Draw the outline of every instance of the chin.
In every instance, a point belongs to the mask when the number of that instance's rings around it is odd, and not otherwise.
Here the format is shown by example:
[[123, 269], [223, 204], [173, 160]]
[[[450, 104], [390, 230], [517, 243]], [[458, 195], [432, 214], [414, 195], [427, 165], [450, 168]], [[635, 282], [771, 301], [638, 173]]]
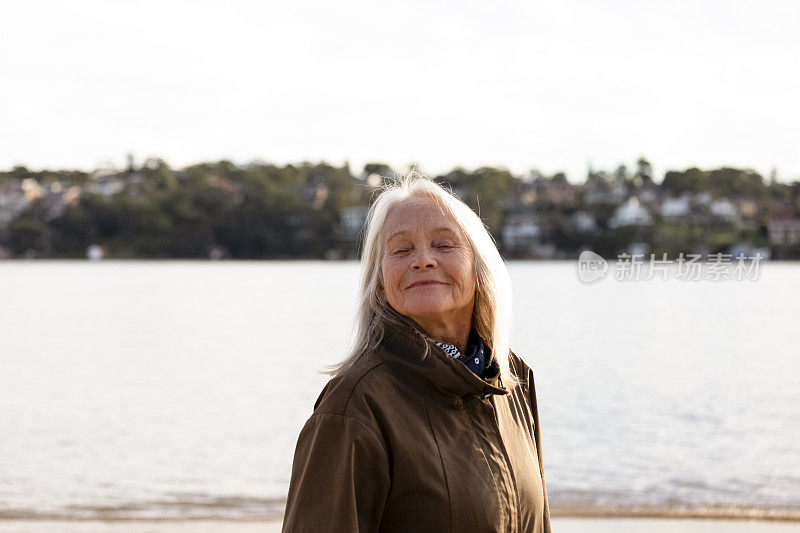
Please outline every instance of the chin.
[[433, 300], [435, 301], [430, 301], [409, 303], [405, 308], [409, 316], [413, 316], [428, 317], [438, 315], [447, 311], [452, 308], [440, 300], [439, 301]]

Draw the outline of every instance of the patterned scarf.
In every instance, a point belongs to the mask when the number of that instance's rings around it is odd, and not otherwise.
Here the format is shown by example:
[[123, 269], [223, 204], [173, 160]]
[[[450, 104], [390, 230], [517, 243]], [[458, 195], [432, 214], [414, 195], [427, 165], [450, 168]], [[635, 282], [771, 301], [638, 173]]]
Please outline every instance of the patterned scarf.
[[474, 373], [479, 377], [482, 377], [491, 352], [477, 333], [474, 328], [471, 328], [466, 351], [466, 354], [462, 354], [458, 348], [451, 344], [440, 342], [425, 335], [430, 340], [440, 347], [449, 355], [457, 359], [463, 363]]

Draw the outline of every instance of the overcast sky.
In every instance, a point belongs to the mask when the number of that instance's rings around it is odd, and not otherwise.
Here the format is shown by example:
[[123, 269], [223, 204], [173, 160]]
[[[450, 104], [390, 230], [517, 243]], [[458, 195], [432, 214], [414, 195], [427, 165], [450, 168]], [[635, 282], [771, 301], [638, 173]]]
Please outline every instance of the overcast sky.
[[754, 168], [767, 176], [774, 166], [780, 180], [800, 180], [800, 2], [793, 0], [588, 1], [569, 0], [508, 2], [297, 0], [282, 2], [147, 0], [25, 1], [0, 6], [0, 68], [0, 168], [93, 168], [108, 162], [122, 165], [128, 151], [138, 159], [159, 155], [175, 166], [225, 158], [241, 163], [257, 159], [279, 163], [324, 160], [338, 164], [347, 159], [355, 171], [368, 161], [384, 161], [398, 168], [417, 161], [421, 170], [432, 174], [458, 166], [499, 165], [520, 173], [535, 168], [547, 173], [564, 170], [573, 182], [583, 181], [587, 165], [612, 170], [622, 163], [632, 167], [641, 154], [653, 162], [658, 180], [670, 168], [733, 166]]

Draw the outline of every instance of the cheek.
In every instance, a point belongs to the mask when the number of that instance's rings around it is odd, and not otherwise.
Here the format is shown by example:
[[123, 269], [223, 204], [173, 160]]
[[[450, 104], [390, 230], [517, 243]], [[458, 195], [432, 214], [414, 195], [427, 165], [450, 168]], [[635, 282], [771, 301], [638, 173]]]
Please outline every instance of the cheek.
[[396, 288], [400, 280], [399, 278], [400, 274], [397, 268], [393, 265], [391, 261], [387, 260], [382, 263], [382, 276], [384, 288], [387, 293], [392, 293], [396, 292]]
[[458, 258], [458, 263], [457, 267], [460, 284], [463, 285], [462, 289], [469, 290], [476, 284], [476, 278], [474, 273], [473, 260], [471, 254], [467, 253], [461, 253]]
[[471, 269], [463, 272], [462, 283], [460, 287], [460, 293], [465, 299], [469, 299], [474, 295], [477, 287], [477, 279]]

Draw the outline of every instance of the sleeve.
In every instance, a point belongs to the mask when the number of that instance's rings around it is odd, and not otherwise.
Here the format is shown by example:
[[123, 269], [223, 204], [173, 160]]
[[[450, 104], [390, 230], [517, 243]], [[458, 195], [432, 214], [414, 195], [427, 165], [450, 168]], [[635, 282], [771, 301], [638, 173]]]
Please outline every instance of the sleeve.
[[551, 532], [549, 503], [545, 481], [543, 462], [543, 457], [541, 441], [540, 424], [537, 399], [534, 380], [533, 372], [529, 367], [528, 372], [528, 378], [530, 398], [534, 419], [534, 436], [537, 452], [541, 477], [544, 501], [544, 531], [547, 533]]
[[306, 423], [299, 436], [294, 457], [282, 532], [375, 532], [379, 527], [390, 484], [389, 464], [387, 452], [382, 440], [365, 424], [357, 419], [337, 414], [313, 414]]

